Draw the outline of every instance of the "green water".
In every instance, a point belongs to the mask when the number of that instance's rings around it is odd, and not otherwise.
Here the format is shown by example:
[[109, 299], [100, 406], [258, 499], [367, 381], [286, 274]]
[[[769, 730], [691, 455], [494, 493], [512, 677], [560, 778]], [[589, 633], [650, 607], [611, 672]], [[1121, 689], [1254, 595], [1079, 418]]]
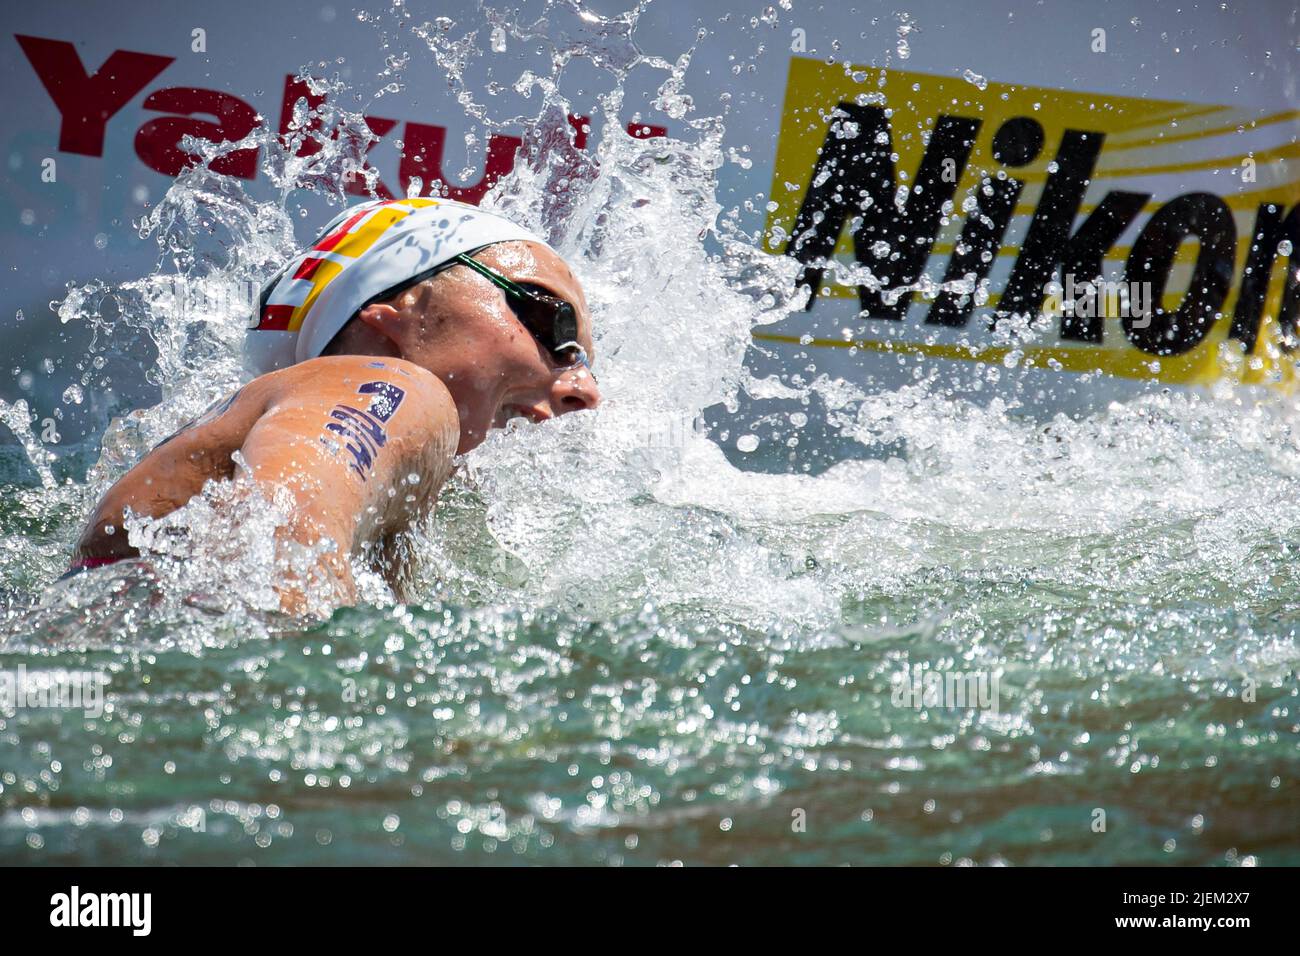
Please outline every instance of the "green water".
[[[11, 612], [0, 668], [91, 670], [110, 674], [104, 715], [91, 719], [75, 711], [20, 708], [0, 721], [0, 860], [33, 863], [519, 863], [1292, 864], [1300, 862], [1294, 576], [1282, 542], [1256, 548], [1257, 581], [1228, 594], [1222, 582], [1169, 569], [1155, 601], [1104, 582], [1145, 557], [1171, 562], [1192, 543], [1193, 525], [1150, 522], [1123, 533], [963, 540], [937, 527], [906, 529], [904, 537], [967, 559], [967, 566], [919, 570], [887, 586], [846, 590], [839, 625], [825, 630], [745, 627], [704, 606], [635, 601], [597, 618], [553, 609], [445, 604], [345, 609], [317, 626], [244, 636], [222, 619], [150, 620], [158, 592], [128, 568], [79, 585], [90, 609]], [[913, 667], [999, 674], [998, 709], [899, 706], [890, 678]], [[807, 528], [808, 564], [835, 563], [833, 533], [852, 517]], [[31, 521], [8, 507], [6, 534], [32, 534]], [[86, 635], [131, 629], [131, 641], [96, 641]], [[1255, 680], [1254, 701], [1242, 700], [1246, 678]]]

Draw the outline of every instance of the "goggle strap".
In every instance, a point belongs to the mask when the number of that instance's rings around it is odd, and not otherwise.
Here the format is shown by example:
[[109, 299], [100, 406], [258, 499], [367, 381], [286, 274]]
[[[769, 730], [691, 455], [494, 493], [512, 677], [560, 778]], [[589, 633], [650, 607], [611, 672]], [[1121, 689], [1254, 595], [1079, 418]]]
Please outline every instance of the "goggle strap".
[[480, 263], [467, 253], [456, 256], [456, 260], [469, 267], [492, 282], [499, 287], [517, 296], [528, 298], [528, 293], [523, 288], [511, 280]]

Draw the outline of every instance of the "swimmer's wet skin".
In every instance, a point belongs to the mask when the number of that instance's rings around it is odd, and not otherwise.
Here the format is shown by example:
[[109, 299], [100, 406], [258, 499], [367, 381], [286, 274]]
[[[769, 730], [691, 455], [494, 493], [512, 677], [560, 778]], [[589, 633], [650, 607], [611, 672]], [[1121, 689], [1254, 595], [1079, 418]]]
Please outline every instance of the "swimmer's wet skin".
[[[348, 557], [365, 556], [396, 589], [402, 576], [393, 542], [410, 525], [430, 511], [456, 457], [481, 443], [488, 430], [518, 416], [538, 421], [595, 406], [601, 399], [589, 366], [594, 353], [589, 316], [581, 287], [561, 258], [545, 243], [506, 220], [457, 203], [422, 200], [365, 203], [337, 217], [317, 242], [268, 285], [245, 354], [261, 375], [162, 442], [113, 486], [96, 508], [75, 551], [70, 573], [136, 555], [124, 526], [127, 511], [157, 519], [185, 505], [210, 480], [245, 480], [269, 498], [285, 488], [295, 503], [280, 538], [322, 550], [308, 577], [322, 577], [336, 604], [353, 603], [357, 594]], [[311, 582], [286, 578], [277, 585], [285, 611], [302, 611]]]

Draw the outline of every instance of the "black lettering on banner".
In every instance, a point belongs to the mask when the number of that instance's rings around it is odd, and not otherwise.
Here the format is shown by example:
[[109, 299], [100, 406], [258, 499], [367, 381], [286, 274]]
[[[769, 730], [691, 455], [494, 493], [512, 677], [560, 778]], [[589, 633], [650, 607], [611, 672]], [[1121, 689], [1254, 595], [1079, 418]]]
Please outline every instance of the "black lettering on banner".
[[[1102, 280], [1102, 259], [1152, 195], [1111, 190], [1072, 236], [1069, 232], [1092, 177], [1106, 134], [1066, 129], [1056, 156], [1057, 171], [1050, 174], [1007, 283], [996, 315], [1035, 315], [1043, 306], [1044, 290], [1060, 264], [1062, 276], [1073, 276], [1076, 286]], [[1079, 315], [1083, 310], [1067, 310], [1061, 317], [1061, 337], [1081, 342], [1101, 342], [1104, 319], [1101, 315]]]
[[[1103, 260], [1106, 253], [1144, 206], [1151, 194], [1116, 191], [1109, 192], [1075, 233], [1062, 264], [1062, 275], [1073, 275], [1077, 284], [1104, 280]], [[1086, 310], [1074, 309], [1065, 311], [1060, 320], [1060, 338], [1101, 344], [1104, 332], [1104, 316], [1101, 309]]]
[[[1088, 186], [1105, 137], [1104, 133], [1066, 129], [1055, 159], [1057, 171], [1050, 173], [997, 310], [997, 316], [1034, 315], [1041, 311], [1046, 286], [1061, 265], [1063, 275], [1074, 275], [1076, 284], [1102, 278], [1102, 258], [1149, 199], [1149, 194], [1111, 191], [1071, 237], [1070, 230]], [[1103, 317], [1065, 314], [1061, 318], [1061, 338], [1101, 343], [1103, 335]]]
[[1292, 352], [1298, 344], [1300, 313], [1300, 204], [1296, 205], [1283, 220], [1281, 205], [1264, 203], [1259, 205], [1242, 279], [1229, 337], [1240, 340], [1247, 355], [1254, 350], [1264, 305], [1280, 243], [1288, 239], [1292, 248], [1288, 261], [1281, 309], [1278, 316], [1282, 348]]
[[[969, 277], [977, 284], [989, 275], [1024, 182], [1011, 177], [984, 176], [975, 191], [977, 208], [966, 220], [944, 277], [944, 283], [959, 281]], [[1031, 117], [1016, 117], [1005, 122], [994, 135], [992, 149], [994, 159], [1008, 167], [1022, 167], [1034, 161], [1042, 149], [1044, 138], [1042, 126]], [[975, 301], [973, 293], [959, 293], [945, 290], [938, 295], [926, 318], [928, 324], [962, 327], [968, 323]]]
[[[912, 299], [910, 290], [887, 302], [887, 289], [912, 285], [921, 274], [936, 239], [943, 204], [952, 199], [981, 121], [940, 114], [902, 209], [895, 200], [895, 176], [889, 125], [882, 108], [842, 102], [830, 126], [785, 252], [806, 265], [798, 281], [812, 288], [807, 308], [812, 308], [823, 279], [825, 262], [832, 256], [847, 217], [860, 215], [861, 222], [853, 232], [855, 261], [870, 268], [883, 284], [878, 291], [859, 285], [861, 309], [871, 317], [902, 319]], [[955, 162], [957, 175], [944, 179], [944, 160]], [[889, 252], [878, 258], [871, 248], [878, 242], [888, 243]], [[857, 123], [857, 136], [844, 138], [845, 123]]]
[[[1222, 199], [1211, 193], [1187, 193], [1170, 201], [1154, 214], [1131, 250], [1126, 266], [1127, 282], [1151, 282], [1152, 311], [1148, 327], [1136, 328], [1133, 316], [1124, 316], [1122, 323], [1126, 336], [1139, 349], [1157, 355], [1175, 355], [1188, 351], [1202, 341], [1217, 317], [1228, 292], [1234, 266], [1236, 235], [1232, 213]], [[1187, 292], [1178, 308], [1171, 313], [1160, 306], [1176, 254], [1184, 239], [1196, 235], [1200, 244], [1192, 278]]]
[[999, 314], [1037, 314], [1045, 296], [1044, 287], [1069, 252], [1070, 231], [1104, 141], [1104, 134], [1065, 130], [1055, 158], [1057, 170], [1049, 174], [1000, 303]]

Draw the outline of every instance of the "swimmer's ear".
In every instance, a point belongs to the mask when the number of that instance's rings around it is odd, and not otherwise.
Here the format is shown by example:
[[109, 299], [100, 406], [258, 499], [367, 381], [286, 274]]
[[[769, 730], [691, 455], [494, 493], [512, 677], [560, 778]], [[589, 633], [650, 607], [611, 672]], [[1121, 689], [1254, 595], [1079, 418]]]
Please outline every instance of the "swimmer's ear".
[[399, 339], [401, 320], [400, 313], [391, 304], [379, 302], [367, 305], [358, 312], [356, 317], [365, 325], [396, 344]]

